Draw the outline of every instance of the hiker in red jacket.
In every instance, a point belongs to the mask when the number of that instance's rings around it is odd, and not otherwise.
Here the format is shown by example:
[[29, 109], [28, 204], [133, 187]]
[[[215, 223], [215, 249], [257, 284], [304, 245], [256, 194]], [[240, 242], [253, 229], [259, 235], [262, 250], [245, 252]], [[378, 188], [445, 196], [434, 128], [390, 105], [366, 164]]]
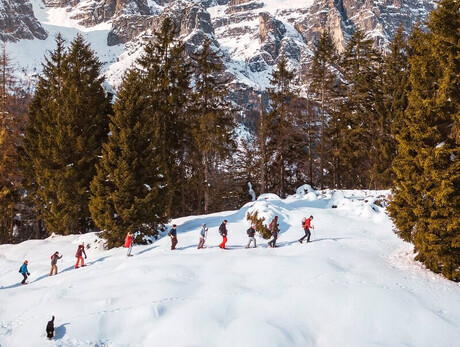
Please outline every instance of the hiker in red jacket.
[[128, 250], [127, 257], [131, 256], [131, 254], [133, 243], [133, 234], [130, 232], [128, 232], [126, 237], [125, 240], [124, 247], [129, 249]]
[[302, 224], [303, 230], [304, 228], [305, 235], [300, 239], [299, 240], [300, 243], [303, 243], [303, 241], [307, 236], [307, 243], [310, 242], [310, 238], [311, 234], [310, 229], [314, 229], [313, 225], [312, 227], [311, 224], [312, 219], [313, 221], [313, 216], [311, 216], [307, 219], [304, 219], [304, 220]]
[[78, 247], [76, 254], [77, 262], [75, 266], [75, 268], [78, 268], [79, 266], [80, 261], [81, 263], [82, 268], [84, 265], [85, 267], [83, 256], [84, 253], [85, 259], [87, 258], [84, 247], [84, 243], [82, 242]]

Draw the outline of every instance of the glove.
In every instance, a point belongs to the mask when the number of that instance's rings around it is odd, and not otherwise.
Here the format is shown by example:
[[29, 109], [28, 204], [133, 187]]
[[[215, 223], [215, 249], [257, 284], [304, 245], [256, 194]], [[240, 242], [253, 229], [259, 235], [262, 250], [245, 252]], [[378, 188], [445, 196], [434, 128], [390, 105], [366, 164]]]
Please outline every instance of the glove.
[[85, 259], [87, 259], [87, 256], [85, 256]]
[[27, 275], [30, 276], [30, 273], [28, 271]]

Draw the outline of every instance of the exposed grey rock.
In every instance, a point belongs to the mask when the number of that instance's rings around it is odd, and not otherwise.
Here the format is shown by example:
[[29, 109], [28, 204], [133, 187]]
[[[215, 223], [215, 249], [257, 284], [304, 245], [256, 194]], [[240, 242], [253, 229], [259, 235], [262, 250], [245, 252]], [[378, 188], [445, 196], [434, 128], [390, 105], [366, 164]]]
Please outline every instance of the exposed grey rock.
[[295, 22], [295, 27], [302, 35], [311, 48], [324, 30], [329, 30], [338, 50], [343, 50], [349, 38], [358, 27], [375, 40], [375, 46], [383, 51], [388, 45], [400, 24], [405, 28], [408, 33], [416, 22], [425, 20], [428, 14], [433, 8], [433, 2], [426, 0], [409, 0], [405, 1], [399, 0], [373, 1], [369, 0], [317, 0], [310, 8], [307, 14]]
[[154, 20], [154, 16], [130, 15], [132, 16], [127, 15], [121, 16], [113, 20], [112, 24], [112, 28], [108, 34], [107, 39], [107, 44], [111, 46], [127, 42], [133, 40], [137, 36], [152, 26]]
[[280, 21], [276, 19], [270, 14], [267, 12], [261, 12], [259, 15], [259, 40], [261, 44], [261, 49], [265, 51], [271, 55], [272, 59], [276, 59], [278, 55], [282, 38], [283, 38], [286, 31], [284, 24]]
[[36, 18], [34, 14], [32, 5], [29, 0], [3, 0], [0, 4], [0, 40], [7, 42], [15, 42], [24, 39], [32, 39], [36, 38], [42, 40], [47, 38], [48, 34]]
[[[151, 14], [146, 0], [96, 0], [88, 2], [79, 2], [75, 5], [70, 5], [73, 6], [77, 9], [71, 13], [71, 18], [78, 21], [80, 25], [90, 27], [110, 20], [116, 17], [130, 15], [139, 15], [143, 16]], [[71, 4], [75, 2], [77, 0], [71, 0]], [[62, 3], [64, 7], [67, 0]], [[54, 4], [56, 0], [52, 0]]]
[[226, 13], [230, 14], [249, 11], [257, 9], [264, 7], [264, 3], [263, 2], [253, 1], [237, 0], [233, 0], [227, 5], [230, 6], [226, 9]]

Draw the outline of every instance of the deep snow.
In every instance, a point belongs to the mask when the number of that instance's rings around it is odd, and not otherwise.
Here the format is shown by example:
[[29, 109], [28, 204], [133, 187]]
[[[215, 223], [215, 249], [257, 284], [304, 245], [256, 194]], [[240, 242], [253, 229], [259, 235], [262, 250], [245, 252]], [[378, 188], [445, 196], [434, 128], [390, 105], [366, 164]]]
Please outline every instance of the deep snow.
[[[150, 245], [133, 247], [133, 257], [127, 258], [124, 247], [105, 251], [97, 247], [95, 234], [51, 237], [45, 240], [34, 240], [15, 245], [0, 245], [0, 346], [325, 346], [458, 346], [460, 339], [460, 286], [428, 271], [413, 261], [412, 247], [395, 236], [385, 210], [372, 204], [375, 196], [386, 192], [343, 191], [335, 194], [314, 192], [307, 190], [283, 200], [274, 195], [266, 195], [236, 211], [174, 219], [178, 226], [178, 250], [170, 252], [167, 236]], [[255, 209], [268, 218], [279, 214], [282, 233], [278, 243], [283, 246], [275, 249], [266, 248], [267, 241], [257, 237], [258, 249], [243, 249], [247, 242], [245, 213]], [[315, 230], [311, 244], [299, 244], [296, 240], [302, 236], [301, 218], [313, 214]], [[73, 270], [77, 245], [81, 240], [89, 243], [87, 267]], [[229, 250], [219, 250], [218, 226], [225, 217], [229, 222]], [[60, 274], [48, 278], [50, 257], [56, 250], [65, 256], [58, 263]], [[196, 250], [200, 226], [204, 221], [209, 227], [207, 249]], [[25, 259], [29, 259], [30, 282], [26, 287], [18, 284], [22, 278], [17, 270]], [[53, 342], [45, 339], [45, 326], [51, 315], [55, 315], [56, 337]]]

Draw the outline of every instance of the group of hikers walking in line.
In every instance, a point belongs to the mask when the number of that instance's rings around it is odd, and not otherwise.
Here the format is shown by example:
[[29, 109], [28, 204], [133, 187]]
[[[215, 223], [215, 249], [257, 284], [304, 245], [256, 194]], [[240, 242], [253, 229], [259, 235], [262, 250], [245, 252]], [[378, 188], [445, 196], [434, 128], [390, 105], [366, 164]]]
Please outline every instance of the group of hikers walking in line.
[[[279, 230], [278, 216], [275, 216], [269, 224], [269, 229], [273, 238], [267, 243], [270, 248], [276, 248], [276, 242], [278, 238]], [[311, 224], [313, 217], [312, 215], [308, 218], [303, 218], [302, 223], [302, 228], [304, 229], [305, 235], [298, 240], [301, 244], [306, 237], [308, 242], [310, 242], [311, 233], [310, 229], [315, 229]], [[252, 223], [247, 231], [248, 239], [249, 237], [248, 243], [245, 248], [251, 248], [251, 244], [254, 244], [252, 248], [256, 248], [257, 246], [255, 237], [256, 233], [256, 225]], [[226, 226], [228, 221], [224, 220], [219, 227], [219, 233], [222, 237], [222, 241], [219, 245], [219, 248], [226, 249], [227, 237], [228, 231]], [[200, 249], [207, 248], [204, 246], [207, 236], [208, 228], [204, 222], [201, 227], [199, 242], [197, 248]], [[168, 233], [171, 239], [171, 250], [175, 250], [178, 242], [177, 235], [177, 225], [173, 224], [171, 229]]]
[[[267, 243], [270, 248], [276, 248], [276, 242], [278, 238], [279, 230], [278, 216], [275, 216], [269, 224], [269, 229], [273, 238]], [[302, 244], [306, 237], [308, 242], [310, 242], [311, 233], [310, 229], [315, 229], [311, 224], [313, 217], [312, 215], [308, 218], [303, 218], [302, 225], [305, 235], [298, 240]], [[74, 268], [79, 268], [79, 266], [85, 266], [84, 261], [87, 257], [84, 242], [78, 245], [76, 255], [77, 261]], [[256, 233], [256, 225], [252, 223], [247, 232], [249, 240], [245, 248], [256, 248], [257, 246], [255, 237]], [[222, 249], [226, 249], [227, 237], [228, 232], [227, 227], [227, 220], [224, 220], [219, 227], [219, 233], [222, 237], [222, 242], [218, 245]], [[56, 275], [58, 272], [57, 261], [62, 258], [62, 257], [57, 250], [51, 257], [51, 267], [49, 276]], [[171, 239], [171, 250], [175, 250], [178, 243], [177, 234], [177, 225], [173, 224], [168, 234]], [[199, 242], [197, 248], [200, 249], [206, 248], [204, 245], [207, 237], [208, 229], [204, 222], [201, 227]], [[128, 232], [125, 239], [124, 247], [128, 249], [127, 257], [132, 256], [131, 253], [133, 245], [134, 237], [133, 233]], [[22, 285], [27, 284], [27, 280], [30, 275], [28, 268], [28, 262], [26, 259], [18, 271], [23, 275]]]

